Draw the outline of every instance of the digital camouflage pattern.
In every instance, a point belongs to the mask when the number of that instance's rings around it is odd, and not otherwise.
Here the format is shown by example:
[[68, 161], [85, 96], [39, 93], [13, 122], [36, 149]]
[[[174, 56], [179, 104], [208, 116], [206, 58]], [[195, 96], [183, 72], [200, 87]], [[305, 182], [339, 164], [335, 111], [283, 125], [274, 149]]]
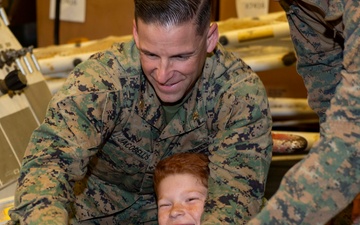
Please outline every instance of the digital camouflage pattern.
[[266, 179], [271, 159], [272, 140], [271, 135], [271, 118], [265, 89], [259, 78], [242, 60], [227, 52], [220, 45], [212, 55], [207, 58], [203, 72], [190, 96], [171, 121], [166, 125], [164, 112], [154, 90], [144, 77], [139, 60], [139, 53], [133, 41], [126, 43], [116, 44], [110, 50], [95, 54], [90, 59], [78, 65], [70, 75], [65, 84], [50, 102], [45, 121], [33, 134], [23, 161], [16, 194], [15, 208], [9, 212], [13, 223], [20, 221], [26, 224], [62, 224], [83, 222], [80, 224], [157, 224], [156, 205], [153, 189], [153, 171], [157, 163], [164, 158], [178, 152], [202, 152], [209, 155], [211, 172], [209, 195], [203, 224], [243, 224], [258, 212], [261, 206]]
[[291, 31], [291, 35], [298, 58], [297, 66], [298, 72], [303, 78], [308, 91], [309, 104], [320, 117], [320, 126], [321, 139], [310, 151], [307, 157], [290, 169], [283, 179], [279, 189], [258, 216], [248, 224], [324, 224], [346, 207], [360, 191], [360, 60], [360, 1], [330, 0], [307, 0], [301, 1], [283, 0], [281, 3], [287, 14]]

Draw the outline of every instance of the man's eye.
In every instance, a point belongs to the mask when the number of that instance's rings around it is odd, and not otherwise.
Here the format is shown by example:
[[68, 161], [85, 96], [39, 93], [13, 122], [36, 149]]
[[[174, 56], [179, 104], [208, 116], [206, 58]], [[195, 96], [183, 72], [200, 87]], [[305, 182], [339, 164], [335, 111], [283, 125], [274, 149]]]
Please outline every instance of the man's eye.
[[184, 56], [181, 55], [173, 57], [176, 58], [178, 60], [184, 61], [185, 60], [189, 59], [189, 56]]
[[151, 58], [156, 58], [156, 55], [152, 54], [148, 54], [147, 56]]
[[157, 55], [150, 53], [142, 53], [149, 58], [156, 58], [157, 56]]

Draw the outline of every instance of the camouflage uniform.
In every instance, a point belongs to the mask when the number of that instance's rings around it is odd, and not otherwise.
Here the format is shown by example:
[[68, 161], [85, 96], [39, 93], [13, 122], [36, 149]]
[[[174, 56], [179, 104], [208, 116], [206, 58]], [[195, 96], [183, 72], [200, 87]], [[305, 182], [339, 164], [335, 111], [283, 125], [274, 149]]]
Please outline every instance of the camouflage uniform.
[[163, 158], [178, 152], [203, 152], [209, 155], [211, 172], [209, 199], [204, 220], [209, 224], [229, 222], [239, 224], [243, 223], [258, 212], [261, 205], [266, 179], [271, 158], [271, 117], [265, 90], [258, 76], [242, 61], [219, 46], [213, 54], [207, 58], [203, 72], [187, 100], [167, 125], [164, 112], [154, 90], [144, 76], [139, 60], [139, 53], [133, 41], [126, 43], [116, 44], [110, 50], [95, 54], [88, 60], [78, 65], [70, 75], [65, 84], [50, 102], [45, 121], [33, 134], [24, 159], [16, 193], [16, 208], [10, 212], [13, 221], [21, 220], [28, 224], [66, 224], [69, 218], [73, 224], [80, 220], [85, 224], [156, 224], [156, 204], [153, 191], [153, 171], [156, 164]]
[[267, 205], [256, 218], [249, 224], [323, 224], [348, 205], [360, 190], [360, 59], [360, 1], [328, 0], [308, 0], [300, 1], [284, 0], [280, 2], [286, 11], [291, 31], [291, 35], [298, 58], [297, 68], [307, 88], [309, 104], [320, 117], [320, 127], [321, 139], [311, 150], [307, 157], [289, 170], [282, 181], [278, 191], [269, 201]]

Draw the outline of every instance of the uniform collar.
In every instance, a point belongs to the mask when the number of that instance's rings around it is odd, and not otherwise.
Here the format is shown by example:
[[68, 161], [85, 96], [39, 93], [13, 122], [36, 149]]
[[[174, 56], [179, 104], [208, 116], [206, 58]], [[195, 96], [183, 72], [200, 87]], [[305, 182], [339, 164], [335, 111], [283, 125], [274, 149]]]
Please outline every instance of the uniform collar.
[[207, 119], [203, 117], [206, 115], [204, 107], [204, 103], [200, 89], [202, 84], [201, 78], [197, 81], [192, 92], [189, 97], [180, 108], [168, 124], [166, 122], [165, 113], [159, 100], [154, 90], [150, 84], [143, 73], [141, 76], [141, 89], [140, 94], [138, 99], [138, 103], [135, 107], [135, 112], [149, 124], [154, 127], [158, 130], [160, 134], [160, 138], [163, 139], [189, 132], [190, 131], [195, 129], [202, 125]]

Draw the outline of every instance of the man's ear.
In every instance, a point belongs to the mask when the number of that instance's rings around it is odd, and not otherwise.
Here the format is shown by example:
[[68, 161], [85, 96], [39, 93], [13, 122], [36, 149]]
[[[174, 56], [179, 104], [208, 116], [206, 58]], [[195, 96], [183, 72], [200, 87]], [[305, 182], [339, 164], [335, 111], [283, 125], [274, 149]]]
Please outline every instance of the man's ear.
[[133, 21], [133, 30], [132, 28], [133, 35], [135, 42], [136, 46], [139, 47], [139, 40], [138, 36], [137, 27], [135, 19]]
[[218, 30], [218, 26], [215, 22], [211, 24], [209, 30], [208, 28], [207, 41], [207, 51], [208, 53], [212, 52], [215, 48], [218, 42], [219, 35]]

